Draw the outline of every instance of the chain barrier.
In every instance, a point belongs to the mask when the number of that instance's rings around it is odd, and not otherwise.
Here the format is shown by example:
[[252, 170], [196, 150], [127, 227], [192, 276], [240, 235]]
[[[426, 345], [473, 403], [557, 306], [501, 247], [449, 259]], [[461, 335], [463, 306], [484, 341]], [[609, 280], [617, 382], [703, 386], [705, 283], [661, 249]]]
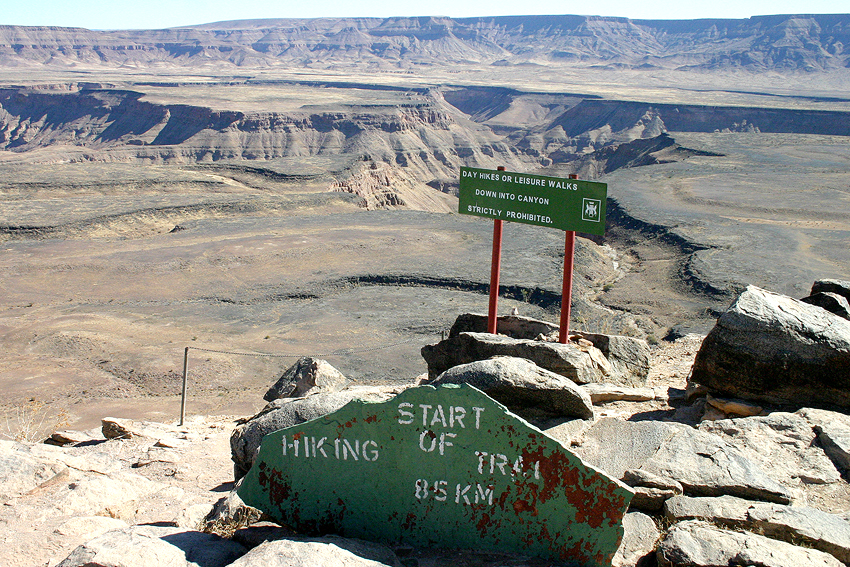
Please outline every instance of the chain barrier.
[[[181, 404], [179, 425], [183, 426], [184, 422], [187, 391], [188, 369], [188, 357], [190, 349], [203, 352], [231, 355], [240, 356], [248, 356], [270, 358], [301, 358], [306, 355], [259, 353], [252, 353], [203, 348], [186, 346], [184, 352], [183, 378], [182, 385]], [[317, 358], [366, 353], [392, 348], [411, 343], [422, 339], [413, 338], [391, 344], [374, 347], [358, 349], [351, 348], [347, 349], [339, 349], [330, 353], [322, 354], [314, 354], [309, 356]]]
[[[392, 348], [416, 341], [418, 339], [412, 338], [407, 340], [391, 344], [361, 349], [340, 349], [329, 353], [308, 355], [316, 358], [345, 355], [365, 353]], [[187, 349], [213, 353], [243, 356], [265, 357], [272, 358], [300, 358], [306, 355], [285, 354], [253, 353], [219, 350], [190, 346], [186, 346]]]

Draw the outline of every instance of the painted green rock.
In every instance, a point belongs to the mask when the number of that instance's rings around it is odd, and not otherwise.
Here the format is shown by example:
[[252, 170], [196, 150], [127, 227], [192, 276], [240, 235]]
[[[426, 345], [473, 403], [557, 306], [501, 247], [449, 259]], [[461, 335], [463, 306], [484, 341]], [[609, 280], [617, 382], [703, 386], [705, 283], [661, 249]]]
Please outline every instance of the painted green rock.
[[264, 511], [280, 523], [306, 533], [330, 533], [387, 543], [404, 542], [415, 546], [489, 549], [544, 557], [581, 566], [609, 566], [623, 535], [622, 519], [633, 493], [627, 486], [586, 465], [560, 444], [472, 386], [411, 387], [389, 401], [374, 404], [355, 400], [330, 415], [266, 435], [253, 466], [237, 492], [246, 503]]

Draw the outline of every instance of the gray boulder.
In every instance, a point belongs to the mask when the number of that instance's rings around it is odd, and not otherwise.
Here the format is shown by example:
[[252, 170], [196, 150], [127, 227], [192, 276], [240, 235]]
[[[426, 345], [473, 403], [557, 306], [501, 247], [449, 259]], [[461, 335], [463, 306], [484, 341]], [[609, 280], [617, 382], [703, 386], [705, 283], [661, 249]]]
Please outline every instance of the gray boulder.
[[[535, 339], [541, 335], [548, 335], [559, 332], [559, 325], [540, 320], [514, 315], [497, 317], [497, 333], [519, 339]], [[449, 337], [453, 338], [464, 332], [485, 333], [487, 329], [488, 316], [484, 314], [472, 313], [466, 313], [458, 316], [450, 330]]]
[[574, 335], [589, 341], [600, 350], [613, 367], [615, 373], [625, 377], [631, 377], [630, 383], [625, 385], [639, 386], [645, 384], [649, 373], [650, 363], [650, 349], [648, 343], [644, 340], [629, 336], [588, 333], [576, 331]]
[[846, 298], [835, 293], [827, 292], [818, 292], [800, 300], [803, 302], [820, 307], [845, 319], [850, 319], [850, 304]]
[[701, 519], [733, 529], [745, 529], [759, 533], [768, 537], [820, 550], [830, 554], [844, 563], [850, 562], [850, 523], [836, 515], [803, 506], [787, 506], [770, 503], [752, 501], [726, 496], [715, 498], [694, 498], [679, 496], [667, 501], [664, 505], [665, 517], [674, 522], [691, 519]]
[[627, 470], [639, 470], [661, 478], [674, 480], [681, 484], [685, 494], [697, 496], [718, 496], [727, 494], [748, 498], [784, 503], [791, 502], [788, 490], [769, 477], [763, 470], [718, 436], [702, 432], [685, 425], [651, 421], [631, 422], [608, 418], [600, 420], [585, 432], [580, 444], [572, 449], [586, 462], [609, 473], [616, 478], [623, 478]]
[[642, 565], [651, 563], [652, 556], [655, 550], [657, 542], [661, 535], [652, 518], [640, 512], [628, 512], [623, 518], [624, 535], [621, 544], [612, 560], [612, 567], [638, 567]]
[[254, 458], [264, 436], [272, 432], [317, 418], [337, 410], [355, 398], [370, 401], [384, 401], [400, 392], [405, 386], [386, 386], [378, 387], [356, 386], [341, 391], [325, 394], [319, 393], [302, 398], [280, 398], [270, 403], [259, 413], [246, 422], [236, 427], [230, 437], [231, 457], [234, 463], [234, 475], [237, 480], [246, 474], [253, 463]]
[[626, 470], [621, 480], [634, 489], [635, 493], [630, 503], [630, 509], [640, 510], [652, 513], [656, 513], [662, 510], [665, 502], [672, 497], [683, 494], [684, 490], [680, 483], [672, 479], [667, 479], [642, 470]]
[[720, 496], [724, 494], [785, 504], [790, 503], [791, 499], [789, 491], [771, 478], [757, 465], [727, 443], [720, 437], [690, 428], [685, 428], [673, 434], [639, 469], [659, 476], [674, 479], [683, 485], [685, 494], [697, 496]]
[[172, 567], [225, 567], [243, 555], [247, 550], [239, 544], [211, 534], [177, 528], [145, 525], [140, 525], [107, 532], [76, 548], [58, 567], [149, 567], [153, 562], [157, 565]]
[[820, 308], [801, 301], [750, 286], [738, 298], [732, 307], [722, 315], [703, 343], [694, 362], [691, 380], [716, 392], [739, 398], [805, 406], [826, 404], [850, 407], [850, 322]]
[[[308, 567], [323, 566], [356, 567], [386, 567], [386, 565], [399, 565], [398, 560], [388, 563], [367, 557], [375, 546], [353, 540], [329, 537], [310, 539], [285, 539], [268, 541], [256, 547], [239, 559], [231, 564], [231, 567]], [[394, 559], [394, 554], [387, 549]], [[365, 552], [366, 556], [360, 555]]]
[[293, 398], [305, 396], [309, 393], [327, 393], [339, 391], [348, 385], [349, 381], [344, 375], [325, 360], [308, 357], [302, 357], [284, 373], [270, 389], [264, 394], [263, 399], [270, 402], [280, 398]]
[[839, 482], [840, 474], [833, 463], [824, 451], [815, 441], [816, 435], [810, 423], [802, 416], [784, 412], [776, 412], [766, 416], [717, 420], [703, 422], [698, 426], [701, 431], [718, 435], [745, 455], [748, 459], [762, 467], [771, 478], [787, 486], [796, 486], [801, 482], [809, 484], [823, 484]]
[[819, 443], [836, 467], [842, 471], [850, 471], [850, 416], [840, 413], [826, 410], [803, 408], [795, 412], [805, 419], [813, 428]]
[[[614, 370], [615, 374], [621, 377], [616, 380], [618, 384], [637, 386], [645, 384], [649, 369], [649, 358], [650, 350], [646, 341], [632, 337], [589, 333], [574, 331], [570, 335], [585, 339], [602, 352]], [[540, 337], [558, 337], [559, 325], [544, 321], [518, 316], [498, 317], [497, 333], [516, 339], [536, 340]], [[449, 338], [453, 338], [464, 332], [487, 333], [487, 316], [482, 314], [467, 314], [459, 315], [450, 331]]]
[[420, 352], [427, 363], [429, 379], [433, 380], [448, 369], [458, 365], [487, 359], [496, 356], [508, 356], [528, 359], [540, 367], [566, 377], [578, 384], [593, 382], [627, 383], [623, 385], [635, 385], [632, 378], [617, 375], [611, 365], [598, 348], [588, 346], [522, 339], [515, 339], [501, 335], [465, 332], [434, 345], [425, 345]]
[[67, 467], [63, 464], [54, 460], [45, 459], [34, 452], [30, 445], [14, 441], [0, 440], [0, 476], [3, 480], [0, 484], [0, 499], [5, 500], [22, 495], [55, 478], [62, 473], [67, 474]]
[[814, 282], [810, 292], [812, 296], [818, 293], [834, 293], [850, 301], [850, 281], [846, 281], [834, 279], [822, 279]]
[[489, 359], [456, 366], [444, 372], [429, 384], [436, 386], [447, 384], [469, 384], [481, 390], [513, 412], [528, 420], [545, 420], [560, 417], [575, 417], [588, 420], [593, 417], [592, 402], [587, 393], [569, 379], [541, 368], [532, 362], [524, 359], [504, 356], [498, 356]]
[[572, 450], [582, 458], [585, 462], [605, 471], [614, 478], [621, 479], [627, 470], [637, 470], [660, 449], [662, 445], [678, 431], [685, 429], [687, 426], [668, 422], [646, 421], [631, 422], [613, 418], [602, 418], [587, 429]]
[[767, 567], [841, 567], [842, 563], [832, 556], [821, 551], [800, 547], [747, 532], [739, 532], [718, 528], [699, 520], [690, 520], [675, 524], [668, 532], [658, 547], [657, 554], [659, 567], [724, 567], [733, 565]]
[[[636, 402], [651, 401], [657, 399], [660, 393], [651, 388], [646, 387], [640, 388], [627, 387], [608, 384], [592, 383], [581, 385], [581, 388], [590, 395], [591, 400], [594, 404], [615, 401], [631, 401]], [[662, 393], [661, 397], [666, 397]]]

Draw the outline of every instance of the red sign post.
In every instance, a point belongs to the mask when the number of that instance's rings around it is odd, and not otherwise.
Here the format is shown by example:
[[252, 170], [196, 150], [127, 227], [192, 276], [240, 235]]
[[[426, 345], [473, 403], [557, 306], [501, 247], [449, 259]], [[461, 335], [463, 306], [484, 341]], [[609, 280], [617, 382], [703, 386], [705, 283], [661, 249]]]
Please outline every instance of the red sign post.
[[[498, 291], [499, 287], [502, 242], [503, 222], [501, 219], [494, 219], [491, 267], [490, 286], [488, 317], [488, 333], [493, 334], [497, 334]], [[499, 166], [497, 170], [501, 172], [505, 170], [504, 166]]]
[[494, 218], [494, 223], [488, 318], [488, 333], [497, 333], [497, 316], [503, 220], [561, 229], [566, 232], [562, 302], [559, 336], [560, 343], [568, 343], [576, 230], [599, 235], [604, 234], [607, 187], [604, 183], [578, 181], [576, 175], [571, 174], [568, 180], [534, 175], [506, 172], [504, 167], [499, 167], [497, 171], [468, 168], [461, 168], [459, 199], [459, 213]]

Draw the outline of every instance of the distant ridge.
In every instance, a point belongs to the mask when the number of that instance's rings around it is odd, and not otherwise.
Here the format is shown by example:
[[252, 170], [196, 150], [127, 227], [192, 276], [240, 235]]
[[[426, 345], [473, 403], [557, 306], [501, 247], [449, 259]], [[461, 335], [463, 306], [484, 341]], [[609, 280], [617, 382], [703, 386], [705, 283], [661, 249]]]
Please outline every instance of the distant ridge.
[[619, 68], [712, 69], [740, 68], [750, 70], [819, 71], [850, 68], [850, 14], [820, 15], [767, 15], [744, 19], [632, 20], [626, 18], [570, 15], [463, 18], [429, 17], [236, 20], [157, 30], [92, 31], [79, 28], [0, 26], [0, 68], [37, 65], [64, 66], [82, 63], [112, 67], [137, 64], [156, 63], [190, 67], [220, 62], [238, 67], [308, 66], [361, 63], [387, 69], [409, 69], [417, 65], [488, 64], [561, 64], [611, 66]]

